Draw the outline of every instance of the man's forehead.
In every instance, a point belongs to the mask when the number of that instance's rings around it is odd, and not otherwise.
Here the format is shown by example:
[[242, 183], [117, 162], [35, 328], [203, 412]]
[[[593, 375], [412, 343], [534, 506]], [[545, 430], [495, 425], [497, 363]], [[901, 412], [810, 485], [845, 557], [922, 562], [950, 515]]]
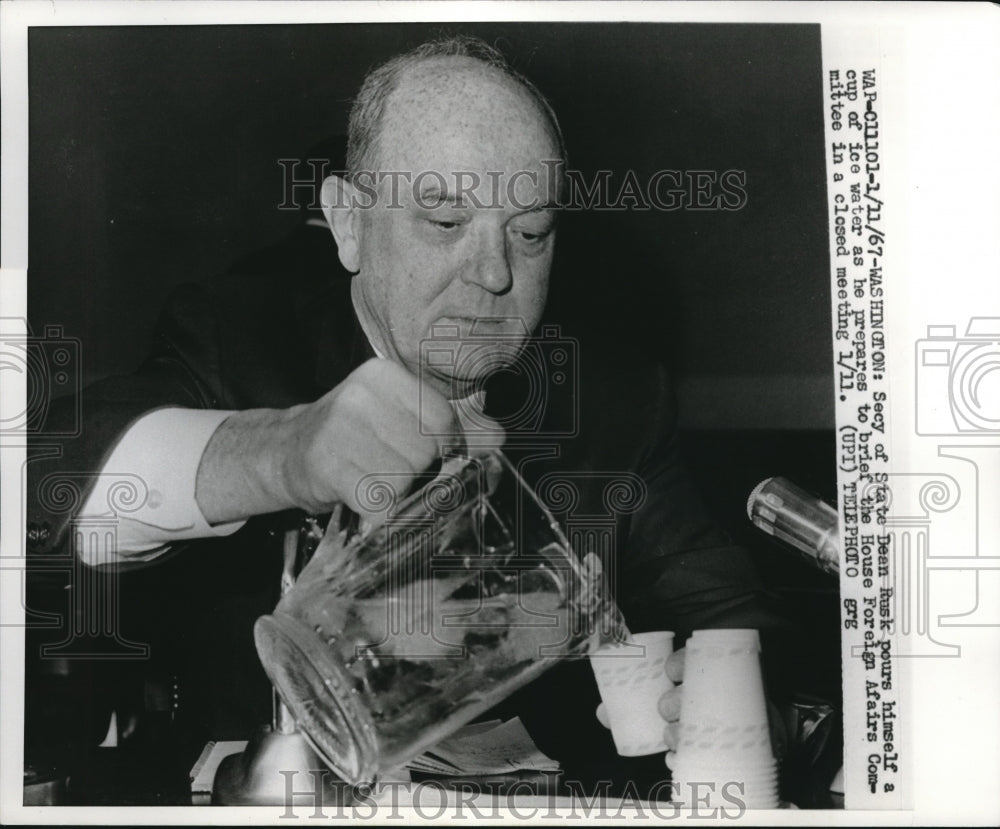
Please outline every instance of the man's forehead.
[[558, 156], [558, 146], [549, 123], [539, 103], [527, 89], [499, 70], [480, 61], [464, 57], [447, 57], [427, 60], [406, 70], [386, 102], [379, 138], [380, 166], [416, 172], [418, 167], [447, 174], [462, 170], [473, 170], [482, 174], [491, 168], [512, 173], [523, 167], [539, 167], [543, 161], [552, 161]]

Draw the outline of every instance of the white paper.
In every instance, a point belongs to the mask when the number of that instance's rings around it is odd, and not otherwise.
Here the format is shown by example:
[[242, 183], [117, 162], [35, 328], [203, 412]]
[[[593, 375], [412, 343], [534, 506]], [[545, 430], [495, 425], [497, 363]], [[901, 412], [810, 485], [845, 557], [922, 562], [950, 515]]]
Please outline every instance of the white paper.
[[481, 724], [475, 724], [454, 734], [407, 765], [412, 770], [454, 775], [480, 775], [508, 773], [521, 770], [552, 771], [559, 769], [559, 763], [546, 756], [536, 747], [520, 719], [516, 717], [506, 722], [484, 729]]

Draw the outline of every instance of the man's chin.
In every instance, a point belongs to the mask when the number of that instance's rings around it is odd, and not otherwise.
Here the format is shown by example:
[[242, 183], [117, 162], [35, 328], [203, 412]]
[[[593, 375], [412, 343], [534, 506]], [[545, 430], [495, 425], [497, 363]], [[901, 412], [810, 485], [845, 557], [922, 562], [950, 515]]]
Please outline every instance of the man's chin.
[[471, 336], [469, 326], [462, 324], [457, 331], [452, 327], [453, 336], [443, 335], [440, 326], [433, 331], [433, 335], [421, 342], [420, 367], [420, 376], [445, 392], [451, 398], [464, 397], [480, 389], [491, 375], [508, 369], [516, 363], [525, 343], [523, 330], [508, 334], [506, 324], [491, 324], [481, 332], [474, 328]]
[[449, 399], [455, 400], [467, 397], [482, 389], [490, 373], [472, 374], [453, 374], [439, 371], [425, 370], [421, 374], [421, 379], [427, 382], [443, 394]]

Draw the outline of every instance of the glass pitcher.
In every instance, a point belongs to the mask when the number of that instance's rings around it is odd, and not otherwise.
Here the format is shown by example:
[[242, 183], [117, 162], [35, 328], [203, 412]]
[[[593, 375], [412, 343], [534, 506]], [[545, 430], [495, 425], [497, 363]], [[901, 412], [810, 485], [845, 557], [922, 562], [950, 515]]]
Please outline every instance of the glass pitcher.
[[[620, 613], [607, 592], [597, 556], [577, 557], [551, 514], [502, 453], [494, 450], [476, 458], [448, 458], [434, 481], [389, 510], [385, 524], [344, 543], [333, 522], [313, 556], [272, 614], [258, 619], [254, 632], [258, 654], [270, 679], [317, 752], [338, 775], [351, 784], [372, 783], [380, 772], [404, 764], [551, 667], [559, 659], [577, 657], [625, 635]], [[392, 491], [372, 478], [369, 501]]]

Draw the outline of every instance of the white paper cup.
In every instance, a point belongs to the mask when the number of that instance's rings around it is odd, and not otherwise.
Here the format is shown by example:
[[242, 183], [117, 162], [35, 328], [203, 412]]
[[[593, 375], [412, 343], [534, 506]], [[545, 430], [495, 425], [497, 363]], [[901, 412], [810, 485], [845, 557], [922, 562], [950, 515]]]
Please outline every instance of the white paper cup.
[[682, 689], [682, 725], [695, 726], [699, 728], [767, 725], [767, 711], [759, 658], [759, 637], [755, 629], [695, 631], [686, 647], [685, 674]]
[[710, 779], [745, 780], [761, 781], [778, 779], [778, 770], [775, 761], [757, 763], [752, 761], [744, 764], [725, 763], [682, 758], [675, 755], [672, 761], [667, 764], [673, 775], [688, 779], [692, 779], [700, 775]]
[[683, 782], [677, 786], [676, 804], [693, 809], [697, 800], [697, 808], [722, 809], [731, 810], [741, 802], [747, 810], [776, 809], [780, 807], [780, 800], [777, 790], [766, 791], [752, 791], [748, 789], [741, 790], [721, 782], [714, 784], [710, 781], [699, 780], [691, 783]]
[[715, 787], [714, 800], [723, 801], [721, 790], [728, 784], [741, 786], [747, 808], [777, 808], [779, 779], [776, 761], [773, 756], [759, 656], [760, 648], [758, 631], [749, 629], [696, 631], [688, 642], [681, 702], [681, 715], [676, 752], [666, 758], [673, 778], [683, 792], [698, 784]]
[[674, 686], [666, 674], [666, 661], [673, 650], [673, 632], [662, 631], [634, 634], [627, 643], [603, 647], [591, 654], [590, 661], [607, 714], [617, 753], [622, 756], [641, 756], [666, 751], [667, 747], [664, 734], [666, 724], [659, 712], [658, 704], [662, 694]]
[[677, 752], [685, 756], [702, 756], [715, 759], [729, 758], [744, 763], [751, 760], [770, 760], [773, 755], [769, 732], [766, 723], [763, 727], [749, 726], [720, 726], [712, 725], [700, 727], [682, 723], [679, 730]]
[[692, 758], [674, 754], [672, 760], [667, 764], [674, 774], [689, 774], [694, 771], [707, 774], [713, 777], [724, 776], [752, 777], [761, 779], [777, 775], [777, 764], [773, 759], [761, 761], [749, 760], [742, 762], [723, 761], [712, 758]]
[[689, 642], [724, 646], [728, 648], [735, 648], [756, 650], [759, 654], [761, 649], [759, 631], [754, 628], [718, 628], [696, 630], [692, 632]]
[[777, 781], [757, 781], [741, 780], [732, 777], [715, 779], [703, 776], [687, 778], [690, 782], [679, 782], [678, 791], [694, 791], [696, 788], [714, 790], [717, 797], [727, 791], [730, 802], [735, 798], [741, 800], [747, 809], [762, 809], [777, 808], [780, 801], [780, 793]]
[[692, 768], [679, 770], [673, 774], [676, 780], [694, 780], [715, 781], [720, 783], [731, 782], [757, 786], [776, 786], [779, 781], [778, 774], [751, 774], [737, 770], [729, 772], [718, 770], [708, 770]]

